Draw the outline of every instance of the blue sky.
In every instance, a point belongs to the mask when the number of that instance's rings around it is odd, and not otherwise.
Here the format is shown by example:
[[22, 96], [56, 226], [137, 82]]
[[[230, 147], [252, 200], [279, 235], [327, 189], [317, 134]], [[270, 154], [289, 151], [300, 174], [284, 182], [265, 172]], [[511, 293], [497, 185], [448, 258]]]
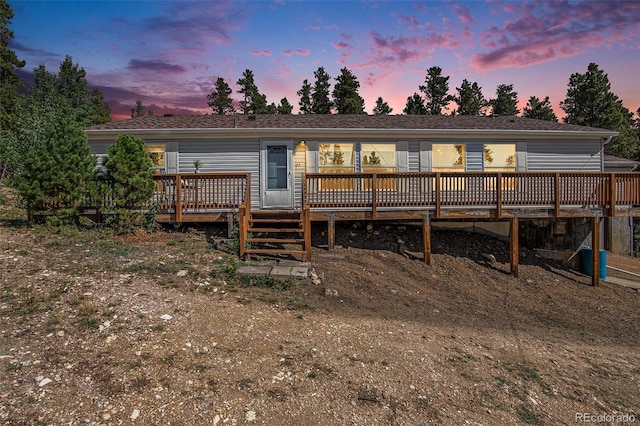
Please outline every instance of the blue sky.
[[448, 77], [451, 95], [464, 79], [480, 84], [486, 98], [494, 97], [497, 84], [513, 84], [523, 108], [530, 96], [549, 97], [559, 117], [563, 115], [558, 104], [564, 99], [570, 74], [586, 72], [589, 62], [596, 62], [609, 76], [613, 90], [633, 112], [640, 106], [640, 1], [441, 1], [187, 1], [8, 1], [15, 14], [12, 25], [15, 37], [11, 46], [24, 61], [28, 72], [42, 63], [53, 73], [67, 54], [86, 70], [90, 86], [102, 89], [116, 119], [127, 118], [137, 98], [156, 113], [197, 114], [211, 112], [205, 101], [217, 77], [223, 77], [234, 90], [233, 98], [239, 101], [235, 83], [246, 69], [253, 70], [258, 89], [276, 104], [285, 96], [297, 108], [297, 93], [304, 79], [314, 82], [313, 72], [322, 65], [334, 79], [345, 66], [359, 78], [368, 113], [380, 95], [393, 107], [393, 113], [401, 113], [407, 98], [423, 84], [427, 69], [438, 65]]

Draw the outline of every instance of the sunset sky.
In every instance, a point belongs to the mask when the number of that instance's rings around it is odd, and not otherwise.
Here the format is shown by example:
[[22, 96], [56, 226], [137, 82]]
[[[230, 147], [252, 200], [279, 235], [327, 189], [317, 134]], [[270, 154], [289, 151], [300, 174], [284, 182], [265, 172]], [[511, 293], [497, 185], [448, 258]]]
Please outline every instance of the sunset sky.
[[449, 77], [450, 94], [455, 94], [463, 79], [479, 83], [486, 98], [493, 98], [498, 84], [513, 84], [523, 108], [530, 96], [549, 97], [559, 118], [564, 115], [558, 104], [565, 98], [570, 74], [586, 72], [589, 62], [595, 62], [608, 74], [613, 90], [634, 113], [640, 104], [640, 1], [549, 1], [531, 2], [490, 0], [484, 1], [225, 1], [8, 1], [15, 14], [11, 27], [16, 35], [10, 47], [26, 62], [27, 73], [42, 63], [53, 73], [67, 54], [86, 71], [90, 87], [100, 88], [111, 108], [113, 119], [128, 118], [137, 98], [157, 114], [203, 114], [211, 111], [206, 99], [218, 77], [223, 77], [234, 90], [232, 97], [239, 101], [236, 83], [245, 69], [253, 70], [258, 88], [271, 104], [285, 97], [298, 109], [298, 92], [305, 78], [313, 84], [315, 70], [322, 65], [334, 80], [343, 66], [348, 68], [359, 78], [367, 112], [371, 112], [379, 95], [393, 107], [393, 114], [401, 114], [407, 99], [423, 84], [427, 68], [439, 65]]

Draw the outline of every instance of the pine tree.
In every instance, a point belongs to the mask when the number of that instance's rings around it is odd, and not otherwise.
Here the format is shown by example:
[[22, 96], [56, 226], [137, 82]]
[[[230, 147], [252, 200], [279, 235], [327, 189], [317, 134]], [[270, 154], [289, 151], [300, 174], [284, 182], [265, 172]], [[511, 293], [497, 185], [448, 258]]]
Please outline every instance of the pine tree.
[[453, 96], [447, 94], [449, 89], [448, 84], [449, 76], [442, 76], [442, 68], [435, 66], [427, 69], [427, 75], [425, 79], [425, 85], [421, 85], [419, 88], [425, 95], [425, 102], [426, 114], [431, 115], [442, 115], [443, 111], [447, 109], [447, 105], [453, 100]]
[[236, 83], [240, 88], [237, 92], [243, 95], [243, 99], [240, 102], [240, 109], [243, 114], [263, 114], [267, 113], [267, 101], [266, 96], [260, 93], [254, 81], [254, 75], [252, 71], [247, 68], [240, 79]]
[[457, 103], [458, 107], [454, 113], [457, 115], [464, 115], [477, 116], [482, 115], [482, 111], [486, 107], [487, 102], [482, 93], [481, 88], [475, 81], [472, 85], [467, 79], [464, 79], [460, 87], [456, 89], [459, 95], [452, 100]]
[[99, 89], [93, 89], [91, 93], [91, 98], [90, 102], [91, 106], [91, 115], [92, 117], [91, 122], [94, 124], [99, 124], [111, 122], [111, 111], [108, 103], [104, 100], [104, 96]]
[[103, 164], [106, 170], [105, 178], [108, 183], [108, 193], [113, 201], [113, 212], [107, 212], [109, 218], [108, 223], [112, 225], [115, 231], [119, 233], [127, 233], [138, 227], [146, 226], [152, 218], [152, 214], [143, 214], [154, 192], [155, 184], [152, 175], [152, 168], [153, 164], [151, 158], [145, 149], [143, 141], [130, 135], [121, 135], [116, 139], [116, 144], [109, 147], [108, 156]]
[[222, 77], [218, 77], [215, 83], [213, 92], [207, 96], [208, 102], [208, 106], [212, 108], [213, 114], [222, 115], [233, 113], [235, 110], [233, 106], [233, 101], [231, 97], [232, 90]]
[[413, 96], [408, 97], [406, 103], [403, 113], [409, 115], [426, 115], [427, 113], [426, 107], [425, 107], [423, 98], [418, 93], [414, 93]]
[[612, 144], [607, 145], [607, 149], [619, 156], [632, 159], [640, 158], [640, 144], [637, 133], [633, 130], [633, 114], [622, 105], [622, 101], [611, 90], [611, 86], [607, 74], [600, 70], [597, 64], [591, 62], [585, 74], [575, 73], [571, 75], [569, 82], [566, 98], [560, 105], [567, 115], [563, 120], [566, 123], [607, 129], [616, 131], [620, 134]]
[[91, 152], [83, 126], [75, 119], [73, 111], [68, 110], [62, 116], [60, 121], [50, 126], [47, 132], [47, 142], [38, 149], [30, 150], [24, 171], [19, 175], [17, 187], [25, 202], [30, 220], [36, 212], [52, 212], [55, 219], [60, 223], [70, 223], [77, 222], [85, 195], [87, 186], [93, 179], [96, 162]]
[[337, 77], [333, 92], [334, 104], [336, 107], [338, 114], [365, 114], [364, 105], [364, 100], [358, 93], [358, 89], [360, 85], [355, 75], [345, 67], [341, 69], [341, 74]]
[[285, 97], [281, 99], [280, 103], [277, 107], [276, 113], [279, 114], [290, 114], [292, 113], [293, 105], [291, 105], [286, 97]]
[[131, 118], [135, 118], [147, 116], [153, 116], [154, 114], [153, 110], [150, 109], [146, 107], [140, 99], [135, 100], [135, 106], [131, 108], [130, 113], [131, 111]]
[[516, 116], [520, 112], [517, 106], [518, 100], [517, 93], [513, 89], [513, 85], [501, 84], [497, 86], [496, 95], [496, 99], [491, 99], [489, 102], [492, 108], [492, 115]]
[[314, 73], [315, 81], [311, 95], [312, 103], [312, 113], [317, 114], [331, 114], [331, 111], [333, 104], [329, 97], [330, 93], [329, 89], [330, 85], [330, 75], [325, 71], [323, 67], [319, 67]]
[[389, 115], [393, 110], [389, 105], [388, 103], [384, 101], [382, 97], [378, 97], [376, 101], [376, 104], [373, 110], [373, 114], [376, 115]]
[[21, 68], [25, 66], [25, 61], [19, 60], [15, 52], [8, 47], [10, 42], [14, 37], [14, 33], [9, 28], [14, 15], [13, 11], [6, 0], [0, 0], [0, 104], [0, 129], [5, 130], [13, 130], [15, 125], [15, 115], [17, 111], [18, 92], [22, 87], [22, 82], [17, 74], [17, 69]]
[[557, 117], [554, 112], [548, 97], [541, 101], [535, 96], [531, 96], [526, 106], [524, 107], [522, 116], [526, 118], [530, 118], [556, 122], [558, 121]]
[[300, 109], [299, 112], [301, 114], [312, 114], [311, 86], [306, 78], [303, 82], [302, 88], [296, 93], [300, 97], [299, 104]]

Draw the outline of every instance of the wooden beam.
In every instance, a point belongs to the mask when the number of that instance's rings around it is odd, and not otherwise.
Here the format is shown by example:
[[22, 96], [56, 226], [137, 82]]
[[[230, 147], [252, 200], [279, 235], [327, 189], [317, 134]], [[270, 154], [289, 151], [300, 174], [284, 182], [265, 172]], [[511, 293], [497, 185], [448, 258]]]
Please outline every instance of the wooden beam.
[[240, 206], [239, 209], [238, 221], [239, 233], [239, 253], [241, 258], [243, 258], [245, 254], [245, 247], [247, 235], [247, 225], [246, 216], [247, 212], [244, 206]]
[[518, 218], [510, 218], [510, 270], [514, 277], [518, 277], [519, 251], [519, 226]]
[[436, 195], [435, 204], [435, 218], [440, 218], [441, 203], [440, 192], [441, 194], [440, 173], [436, 171], [435, 176], [435, 197]]
[[592, 218], [592, 245], [591, 243], [592, 251], [592, 286], [599, 286], [600, 282], [600, 219], [596, 216]]
[[609, 198], [610, 203], [609, 208], [609, 216], [614, 217], [616, 213], [616, 178], [615, 173], [611, 173], [609, 177], [610, 182], [609, 191]]
[[425, 213], [423, 217], [423, 221], [422, 225], [423, 227], [423, 251], [424, 261], [427, 265], [431, 266], [432, 262], [431, 255], [431, 233], [430, 218], [429, 213]]
[[560, 203], [561, 199], [560, 182], [560, 173], [555, 173], [554, 176], [554, 217], [557, 217], [556, 218], [560, 216]]
[[502, 173], [498, 172], [496, 180], [495, 189], [496, 187], [496, 217], [501, 219], [502, 215], [502, 206], [503, 202], [502, 197]]
[[378, 190], [377, 185], [378, 187], [377, 180], [377, 174], [373, 172], [372, 179], [372, 184], [371, 193], [372, 205], [371, 210], [372, 208], [372, 219], [374, 220], [376, 219], [377, 207], [377, 192]]
[[335, 246], [335, 215], [333, 214], [329, 214], [328, 227], [328, 249], [329, 251], [333, 251]]
[[306, 253], [304, 261], [311, 262], [312, 258], [311, 229], [311, 224], [309, 207], [308, 206], [303, 209], [303, 217], [304, 239], [304, 246]]
[[175, 212], [175, 220], [178, 224], [182, 222], [182, 186], [181, 175], [176, 175], [176, 189]]

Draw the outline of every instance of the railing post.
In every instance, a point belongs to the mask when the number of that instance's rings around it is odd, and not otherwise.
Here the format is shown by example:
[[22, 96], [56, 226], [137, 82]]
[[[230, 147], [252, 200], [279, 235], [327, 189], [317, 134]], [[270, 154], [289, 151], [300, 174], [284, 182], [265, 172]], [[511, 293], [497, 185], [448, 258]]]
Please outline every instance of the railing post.
[[431, 232], [430, 217], [428, 212], [425, 212], [423, 219], [423, 258], [425, 263], [430, 266], [432, 264], [431, 253]]
[[435, 198], [436, 196], [435, 203], [435, 216], [436, 218], [440, 218], [441, 199], [441, 189], [440, 176], [440, 172], [436, 172], [435, 175]]
[[560, 184], [560, 173], [555, 173], [554, 176], [554, 217], [557, 218], [560, 216], [560, 203], [561, 199]]
[[610, 179], [609, 186], [609, 216], [614, 218], [616, 209], [616, 177], [615, 173], [610, 173], [609, 178]]
[[600, 254], [600, 225], [597, 213], [596, 216], [592, 218], [592, 260], [592, 286], [599, 286], [600, 282], [600, 261], [601, 263]]
[[182, 222], [182, 186], [181, 175], [177, 174], [176, 177], [176, 189], [175, 212], [175, 220], [178, 224]]
[[497, 218], [501, 218], [502, 214], [502, 173], [498, 171], [497, 175], [496, 180], [497, 178], [496, 187], [496, 214]]
[[371, 191], [372, 213], [372, 219], [374, 220], [376, 219], [377, 199], [377, 174], [373, 172], [372, 177]]
[[510, 219], [510, 227], [509, 235], [510, 241], [510, 270], [512, 274], [515, 278], [518, 278], [519, 252], [519, 233], [518, 218], [514, 217]]
[[306, 253], [306, 257], [305, 261], [311, 262], [312, 258], [311, 235], [311, 219], [310, 210], [308, 206], [305, 206], [303, 210], [304, 220], [304, 242]]
[[243, 259], [245, 254], [246, 234], [246, 228], [245, 223], [246, 209], [244, 205], [239, 206], [238, 225], [239, 250], [239, 257]]

